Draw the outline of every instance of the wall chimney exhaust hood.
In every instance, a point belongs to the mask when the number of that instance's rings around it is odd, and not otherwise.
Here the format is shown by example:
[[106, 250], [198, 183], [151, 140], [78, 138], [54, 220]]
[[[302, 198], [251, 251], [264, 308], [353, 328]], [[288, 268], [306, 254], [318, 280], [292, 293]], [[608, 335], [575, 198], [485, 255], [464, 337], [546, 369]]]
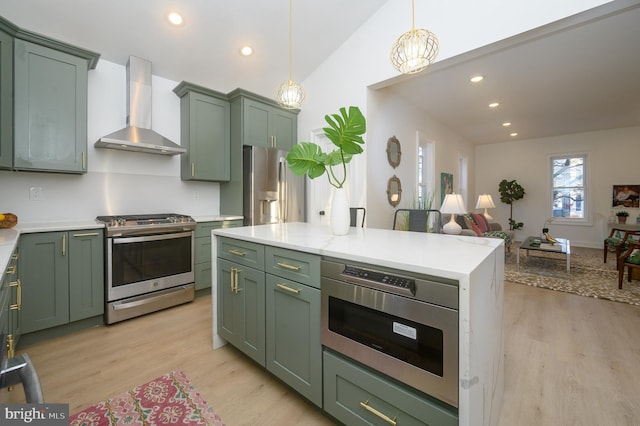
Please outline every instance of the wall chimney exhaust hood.
[[126, 127], [122, 129], [102, 137], [93, 145], [96, 147], [165, 155], [176, 155], [186, 153], [185, 149], [161, 135], [151, 129], [151, 118], [152, 106], [151, 102], [152, 84], [151, 62], [134, 56], [130, 56], [126, 68], [127, 88], [126, 86], [127, 107]]

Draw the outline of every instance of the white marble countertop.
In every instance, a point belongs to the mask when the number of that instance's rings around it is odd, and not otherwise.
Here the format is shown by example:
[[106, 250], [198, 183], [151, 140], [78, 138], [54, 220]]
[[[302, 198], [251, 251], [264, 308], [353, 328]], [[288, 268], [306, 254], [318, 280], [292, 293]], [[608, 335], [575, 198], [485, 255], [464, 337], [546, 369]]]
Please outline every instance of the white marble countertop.
[[236, 220], [241, 220], [245, 218], [243, 216], [233, 215], [206, 215], [204, 216], [192, 216], [195, 221], [198, 222], [213, 222], [217, 221]]
[[373, 264], [402, 270], [428, 274], [454, 279], [458, 279], [468, 276], [488, 256], [504, 243], [501, 239], [460, 236], [353, 227], [346, 236], [334, 236], [328, 226], [313, 225], [306, 223], [287, 223], [212, 230], [213, 235], [223, 236], [296, 250], [326, 256]]

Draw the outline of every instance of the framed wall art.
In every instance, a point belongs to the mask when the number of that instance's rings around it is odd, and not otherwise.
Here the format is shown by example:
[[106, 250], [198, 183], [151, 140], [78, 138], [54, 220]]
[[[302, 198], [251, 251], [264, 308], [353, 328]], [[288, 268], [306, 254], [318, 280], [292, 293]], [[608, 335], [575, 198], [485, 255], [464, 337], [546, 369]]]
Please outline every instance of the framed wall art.
[[639, 198], [640, 190], [640, 185], [613, 185], [612, 198], [612, 207], [640, 208]]
[[441, 201], [440, 205], [442, 205], [443, 201], [444, 201], [445, 195], [454, 193], [453, 192], [453, 174], [445, 173], [441, 173], [441, 189], [440, 193], [441, 197]]

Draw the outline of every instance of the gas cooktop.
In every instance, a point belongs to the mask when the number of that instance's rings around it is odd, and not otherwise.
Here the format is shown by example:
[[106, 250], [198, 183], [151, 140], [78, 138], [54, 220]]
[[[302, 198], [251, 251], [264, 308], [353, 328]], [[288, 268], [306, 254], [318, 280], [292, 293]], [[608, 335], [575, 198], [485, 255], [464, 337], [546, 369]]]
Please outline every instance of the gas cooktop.
[[148, 232], [148, 230], [155, 229], [160, 230], [178, 227], [183, 228], [195, 228], [196, 221], [191, 216], [172, 213], [161, 213], [157, 214], [125, 215], [101, 216], [96, 217], [96, 221], [103, 223], [111, 234], [120, 230]]

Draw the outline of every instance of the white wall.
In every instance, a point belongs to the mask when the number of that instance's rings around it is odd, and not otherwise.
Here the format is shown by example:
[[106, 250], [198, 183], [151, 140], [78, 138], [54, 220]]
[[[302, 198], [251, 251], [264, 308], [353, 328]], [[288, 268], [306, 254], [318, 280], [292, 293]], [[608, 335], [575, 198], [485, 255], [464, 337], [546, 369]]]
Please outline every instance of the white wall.
[[[126, 67], [100, 60], [95, 70], [89, 71], [88, 90], [88, 174], [76, 175], [52, 173], [0, 171], [0, 198], [3, 202], [0, 210], [14, 212], [21, 222], [68, 220], [90, 220], [99, 215], [170, 212], [193, 215], [214, 215], [219, 213], [219, 187], [218, 183], [198, 182], [184, 182], [180, 180], [180, 156], [165, 156], [94, 148], [94, 143], [102, 136], [125, 127], [126, 119]], [[179, 83], [154, 76], [152, 84], [152, 128], [180, 145], [180, 100], [171, 90]], [[38, 201], [29, 200], [29, 190], [31, 186], [42, 188], [42, 199]]]
[[[549, 157], [554, 155], [587, 153], [588, 209], [590, 223], [586, 225], [562, 225], [553, 223], [549, 226], [551, 235], [570, 239], [574, 245], [601, 248], [608, 231], [607, 221], [612, 211], [612, 185], [640, 183], [637, 161], [639, 152], [640, 127], [631, 127], [605, 131], [600, 131], [538, 139], [478, 146], [476, 150], [476, 191], [491, 194], [497, 207], [489, 212], [503, 227], [508, 224], [509, 206], [499, 201], [498, 184], [503, 179], [515, 179], [525, 188], [526, 196], [514, 203], [513, 219], [525, 223], [524, 229], [516, 233], [517, 240], [532, 234], [538, 236], [544, 223], [550, 216], [550, 174]], [[640, 213], [639, 209], [626, 209], [631, 214], [627, 222], [633, 222]]]
[[[389, 55], [391, 47], [398, 36], [411, 28], [411, 7], [409, 1], [389, 0], [374, 16], [364, 24], [309, 77], [302, 82], [308, 96], [298, 118], [298, 140], [310, 141], [312, 132], [324, 126], [323, 116], [335, 112], [342, 106], [358, 105], [367, 118], [368, 130], [375, 129], [374, 116], [376, 121], [384, 121], [378, 135], [367, 134], [364, 157], [375, 154], [375, 160], [371, 161], [357, 157], [356, 162], [366, 161], [366, 171], [361, 167], [362, 172], [351, 180], [351, 193], [361, 194], [364, 189], [367, 194], [379, 193], [379, 170], [387, 170], [388, 164], [379, 157], [381, 138], [384, 142], [401, 127], [399, 123], [385, 120], [401, 119], [400, 114], [384, 116], [369, 110], [374, 105], [379, 105], [378, 101], [368, 102], [368, 87], [374, 84], [391, 85], [396, 78], [401, 79], [390, 64]], [[544, 0], [533, 2], [526, 0], [516, 0], [508, 2], [501, 0], [472, 1], [468, 0], [446, 1], [427, 0], [415, 2], [415, 26], [429, 29], [437, 35], [440, 45], [439, 61], [606, 3], [602, 0], [570, 0], [559, 2], [552, 0]], [[376, 201], [367, 200], [367, 225], [390, 227], [385, 216], [388, 212], [386, 206], [378, 220], [371, 216], [379, 206]], [[455, 166], [441, 165], [441, 171], [451, 170], [457, 175], [457, 152]], [[450, 158], [453, 154], [441, 145], [440, 156]], [[469, 188], [469, 197], [477, 197], [472, 188]], [[368, 188], [368, 183], [375, 182], [375, 188]], [[388, 173], [383, 173], [384, 182], [389, 178]], [[470, 170], [469, 175], [472, 181], [474, 171]], [[415, 127], [403, 131], [416, 131]], [[403, 187], [410, 194], [411, 188]], [[470, 207], [472, 200], [466, 200]]]
[[[458, 156], [463, 155], [469, 159], [469, 176], [474, 176], [474, 147], [457, 133], [431, 117], [418, 106], [409, 104], [406, 100], [395, 95], [391, 88], [370, 92], [368, 105], [370, 121], [368, 132], [368, 144], [367, 169], [369, 170], [367, 186], [367, 226], [391, 229], [395, 208], [388, 203], [386, 191], [388, 179], [395, 175], [402, 181], [402, 197], [398, 208], [414, 208], [414, 203], [417, 199], [417, 131], [426, 139], [435, 143], [435, 186], [436, 190], [433, 208], [440, 208], [440, 172], [454, 174], [454, 189], [459, 188]], [[387, 141], [393, 135], [400, 141], [402, 154], [400, 165], [394, 169], [388, 162], [386, 152]], [[469, 179], [468, 184], [469, 195], [473, 198], [475, 183], [474, 179]], [[475, 199], [465, 199], [467, 207], [475, 207]]]

